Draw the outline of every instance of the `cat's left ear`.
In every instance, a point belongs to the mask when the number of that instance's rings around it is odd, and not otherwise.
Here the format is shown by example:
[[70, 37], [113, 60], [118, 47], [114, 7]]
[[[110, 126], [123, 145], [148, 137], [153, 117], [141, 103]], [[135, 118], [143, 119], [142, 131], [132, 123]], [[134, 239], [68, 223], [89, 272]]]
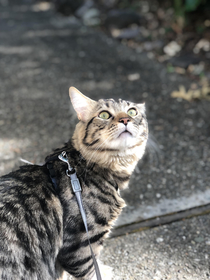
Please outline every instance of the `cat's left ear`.
[[97, 103], [97, 102], [89, 98], [84, 95], [78, 90], [74, 87], [70, 87], [69, 90], [69, 94], [72, 104], [74, 108], [77, 113], [78, 119], [84, 122], [86, 122], [89, 118], [89, 116], [91, 112]]
[[141, 104], [137, 104], [137, 106], [141, 113], [145, 113], [146, 111], [145, 103], [139, 103]]

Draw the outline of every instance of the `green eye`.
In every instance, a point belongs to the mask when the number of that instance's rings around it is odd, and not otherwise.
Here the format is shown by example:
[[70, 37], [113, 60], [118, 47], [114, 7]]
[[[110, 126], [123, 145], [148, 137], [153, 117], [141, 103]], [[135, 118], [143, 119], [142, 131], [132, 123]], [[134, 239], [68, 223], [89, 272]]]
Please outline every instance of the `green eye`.
[[100, 113], [99, 116], [101, 119], [109, 119], [110, 118], [110, 114], [108, 112], [104, 111]]
[[133, 117], [137, 115], [137, 113], [136, 109], [132, 108], [133, 109], [129, 109], [127, 113], [129, 116]]

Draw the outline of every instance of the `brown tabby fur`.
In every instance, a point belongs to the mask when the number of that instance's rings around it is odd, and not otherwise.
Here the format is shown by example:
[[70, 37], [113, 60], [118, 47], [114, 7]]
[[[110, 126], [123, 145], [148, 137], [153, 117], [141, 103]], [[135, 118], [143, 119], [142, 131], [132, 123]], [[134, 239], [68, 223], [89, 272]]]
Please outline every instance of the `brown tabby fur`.
[[[66, 174], [66, 165], [56, 157], [52, 164], [57, 178], [58, 191], [53, 187], [46, 164], [42, 166], [35, 165], [22, 167], [18, 170], [0, 178], [0, 280], [49, 280], [62, 279], [65, 270], [77, 279], [94, 279], [94, 269], [87, 238], [85, 230], [74, 194], [73, 194], [69, 178]], [[143, 155], [148, 135], [147, 123], [144, 111], [144, 105], [120, 100], [116, 103], [113, 99], [94, 101], [84, 96], [74, 88], [70, 88], [70, 98], [80, 120], [76, 127], [72, 140], [64, 147], [55, 151], [52, 156], [57, 156], [64, 150], [66, 151], [71, 165], [75, 169], [81, 184], [83, 202], [87, 217], [91, 243], [96, 257], [102, 248], [103, 240], [107, 237], [114, 222], [124, 206], [124, 200], [120, 197], [119, 190], [125, 188], [128, 184], [130, 176], [138, 161]], [[132, 108], [137, 112], [137, 116], [129, 116], [127, 111]], [[100, 118], [100, 112], [108, 112], [109, 119]]]

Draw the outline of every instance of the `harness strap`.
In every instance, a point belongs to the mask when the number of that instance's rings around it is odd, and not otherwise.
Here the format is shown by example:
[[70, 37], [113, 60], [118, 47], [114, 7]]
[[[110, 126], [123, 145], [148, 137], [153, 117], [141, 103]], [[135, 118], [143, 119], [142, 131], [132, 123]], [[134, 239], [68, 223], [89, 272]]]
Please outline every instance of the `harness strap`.
[[53, 166], [52, 162], [47, 162], [46, 164], [47, 168], [49, 171], [50, 177], [54, 187], [54, 192], [57, 193], [58, 191], [58, 187], [57, 183], [56, 174], [53, 168]]
[[[68, 166], [68, 168], [66, 171], [66, 175], [71, 179], [71, 183], [73, 191], [75, 194], [82, 218], [85, 228], [87, 235], [88, 241], [95, 270], [96, 274], [97, 280], [102, 280], [99, 268], [93, 251], [91, 245], [88, 228], [86, 214], [83, 206], [81, 192], [82, 191], [80, 183], [75, 171], [70, 165], [67, 155], [65, 151], [63, 151], [58, 157], [61, 161], [65, 162]], [[49, 171], [51, 179], [56, 192], [58, 188], [55, 171], [54, 172], [52, 161], [53, 160], [57, 159], [57, 157], [53, 158], [50, 158], [47, 162], [47, 167]]]

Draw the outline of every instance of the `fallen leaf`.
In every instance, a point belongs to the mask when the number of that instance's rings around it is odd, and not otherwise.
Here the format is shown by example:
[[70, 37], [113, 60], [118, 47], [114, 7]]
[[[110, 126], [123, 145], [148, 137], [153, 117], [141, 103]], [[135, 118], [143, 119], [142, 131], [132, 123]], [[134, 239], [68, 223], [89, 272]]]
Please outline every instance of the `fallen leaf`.
[[184, 99], [188, 101], [191, 101], [195, 99], [205, 99], [210, 100], [210, 86], [203, 86], [202, 88], [196, 89], [189, 89], [187, 92], [186, 89], [183, 85], [180, 85], [178, 91], [174, 91], [171, 93], [171, 97], [175, 98], [179, 98]]

